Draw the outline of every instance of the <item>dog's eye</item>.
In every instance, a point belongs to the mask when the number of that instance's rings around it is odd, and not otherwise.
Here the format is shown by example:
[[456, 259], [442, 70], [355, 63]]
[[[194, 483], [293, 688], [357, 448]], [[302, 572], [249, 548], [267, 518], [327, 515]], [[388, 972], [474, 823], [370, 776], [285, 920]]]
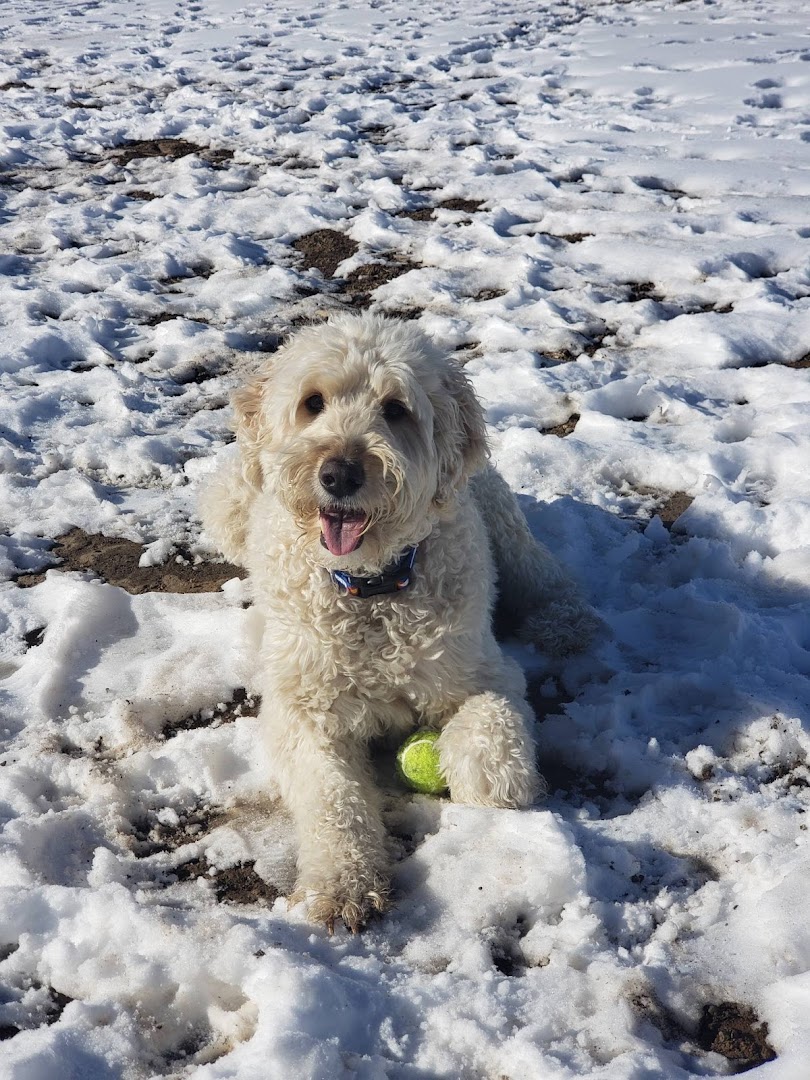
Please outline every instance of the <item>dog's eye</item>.
[[394, 422], [405, 418], [408, 414], [406, 407], [399, 400], [389, 400], [382, 405], [382, 412], [385, 419], [390, 422]]
[[322, 394], [316, 393], [309, 396], [304, 402], [305, 409], [313, 416], [322, 412], [325, 408], [325, 404]]

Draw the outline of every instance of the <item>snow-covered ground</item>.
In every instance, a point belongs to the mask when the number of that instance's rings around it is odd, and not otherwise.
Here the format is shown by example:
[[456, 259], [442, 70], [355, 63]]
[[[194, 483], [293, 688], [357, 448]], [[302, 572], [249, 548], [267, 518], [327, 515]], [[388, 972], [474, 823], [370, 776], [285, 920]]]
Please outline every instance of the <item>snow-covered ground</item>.
[[[626, 1080], [721, 1075], [753, 1063], [764, 1080], [810, 1077], [810, 857], [807, 838], [810, 734], [810, 32], [797, 0], [457, 0], [427, 8], [400, 0], [230, 3], [225, 0], [5, 0], [0, 10], [0, 428], [1, 711], [0, 1076], [21, 1080], [134, 1080], [150, 1076], [298, 1080], [553, 1080], [583, 1076]], [[494, 454], [537, 531], [576, 571], [614, 635], [594, 652], [561, 665], [512, 646], [531, 676], [550, 799], [533, 812], [482, 811], [406, 794], [389, 782], [388, 821], [396, 863], [397, 910], [359, 936], [328, 936], [285, 905], [294, 854], [289, 824], [266, 786], [250, 683], [249, 619], [242, 582], [216, 567], [194, 511], [197, 485], [229, 438], [228, 393], [297, 322], [362, 303], [415, 318], [462, 357], [488, 410]], [[331, 252], [341, 264], [332, 278], [309, 266]], [[67, 533], [59, 571], [51, 542]]]

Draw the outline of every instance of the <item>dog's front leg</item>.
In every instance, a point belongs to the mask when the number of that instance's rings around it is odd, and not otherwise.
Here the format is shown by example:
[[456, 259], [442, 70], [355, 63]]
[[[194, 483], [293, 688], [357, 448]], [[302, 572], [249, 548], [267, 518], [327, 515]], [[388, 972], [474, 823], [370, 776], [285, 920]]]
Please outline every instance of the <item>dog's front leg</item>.
[[535, 765], [534, 741], [531, 734], [533, 719], [528, 705], [518, 698], [487, 690], [469, 697], [446, 723], [437, 743], [440, 755], [440, 762], [454, 801], [474, 805], [519, 808], [529, 806], [545, 787]]
[[389, 892], [389, 873], [377, 790], [372, 779], [365, 745], [357, 740], [330, 737], [320, 719], [290, 711], [281, 716], [276, 702], [269, 728], [269, 748], [283, 797], [294, 818], [299, 843], [297, 888], [290, 900], [291, 904], [306, 899], [311, 920], [325, 924], [331, 933], [337, 920], [342, 920], [350, 931], [357, 932], [374, 912], [387, 909]]

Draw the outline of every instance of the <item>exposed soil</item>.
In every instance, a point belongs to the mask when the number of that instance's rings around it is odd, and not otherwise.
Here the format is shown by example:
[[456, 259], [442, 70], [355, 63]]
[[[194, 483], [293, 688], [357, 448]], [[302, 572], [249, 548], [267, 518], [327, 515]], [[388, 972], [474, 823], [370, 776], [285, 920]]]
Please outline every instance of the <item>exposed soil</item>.
[[693, 501], [693, 497], [683, 492], [676, 492], [667, 496], [662, 504], [657, 510], [657, 512], [663, 524], [670, 530], [678, 519], [691, 505]]
[[222, 375], [223, 371], [221, 365], [208, 366], [201, 364], [192, 364], [180, 369], [172, 371], [171, 376], [173, 382], [177, 385], [182, 386], [194, 383], [198, 385]]
[[404, 259], [391, 259], [383, 262], [366, 264], [355, 269], [346, 278], [346, 289], [353, 307], [364, 307], [369, 304], [371, 295], [376, 289], [417, 267], [419, 265]]
[[794, 369], [805, 369], [810, 368], [810, 353], [797, 360], [785, 363], [783, 366]]
[[239, 717], [257, 715], [261, 704], [261, 696], [250, 694], [244, 687], [235, 689], [231, 700], [220, 707], [204, 709], [182, 719], [169, 721], [164, 727], [162, 733], [164, 738], [169, 739], [181, 732], [206, 727], [216, 728], [235, 721]]
[[226, 149], [216, 149], [200, 146], [183, 139], [159, 138], [155, 139], [128, 141], [107, 151], [109, 157], [119, 165], [123, 166], [138, 158], [154, 158], [159, 157], [174, 160], [194, 154], [198, 155], [211, 164], [219, 164], [233, 158], [233, 151]]
[[160, 196], [143, 189], [135, 189], [126, 193], [127, 197], [134, 200], [143, 201], [151, 201], [156, 199]]
[[394, 216], [416, 221], [428, 221], [433, 219], [435, 208], [431, 206], [407, 210], [398, 211]]
[[28, 648], [36, 647], [42, 643], [46, 628], [45, 626], [40, 626], [30, 630], [23, 634], [23, 639]]
[[558, 349], [556, 350], [545, 350], [537, 355], [538, 361], [542, 367], [556, 366], [562, 364], [571, 363], [577, 360], [581, 354], [571, 349]]
[[768, 1042], [768, 1024], [760, 1021], [749, 1006], [731, 1002], [722, 1002], [705, 1006], [697, 1034], [697, 1040], [702, 1049], [721, 1054], [733, 1064], [735, 1073], [743, 1072], [775, 1059], [776, 1053]]
[[474, 213], [480, 210], [484, 204], [483, 200], [468, 199], [455, 197], [443, 200], [437, 203], [437, 208], [467, 213]]
[[201, 263], [192, 267], [182, 274], [172, 275], [159, 279], [159, 284], [166, 286], [174, 285], [195, 277], [206, 279], [214, 273], [215, 266], [210, 263]]
[[133, 851], [141, 858], [160, 852], [174, 851], [198, 840], [225, 820], [225, 814], [218, 807], [200, 806], [185, 811], [176, 824], [166, 824], [158, 820], [154, 811], [147, 812], [132, 823]]
[[303, 256], [303, 265], [307, 268], [313, 268], [319, 270], [325, 278], [332, 278], [341, 263], [358, 252], [359, 246], [356, 242], [345, 234], [332, 229], [320, 229], [294, 240], [292, 247]]
[[[127, 539], [107, 537], [100, 534], [89, 534], [77, 527], [56, 541], [50, 553], [55, 559], [49, 568], [58, 567], [63, 570], [90, 571], [109, 583], [120, 587], [133, 594], [152, 592], [194, 593], [218, 591], [223, 583], [235, 577], [245, 577], [245, 571], [227, 562], [194, 564], [193, 560], [179, 552], [164, 565], [141, 567], [137, 564], [144, 550], [141, 545]], [[18, 585], [24, 587], [41, 583], [46, 576], [44, 571], [18, 575], [15, 580]]]
[[264, 881], [255, 871], [253, 863], [243, 863], [221, 870], [212, 868], [205, 857], [201, 856], [177, 867], [174, 871], [178, 881], [191, 881], [201, 877], [213, 884], [217, 901], [238, 904], [258, 904], [270, 906], [280, 894], [275, 888]]
[[404, 260], [391, 260], [383, 262], [366, 264], [355, 269], [346, 277], [347, 287], [351, 292], [370, 292], [417, 267], [417, 264]]
[[407, 320], [415, 320], [420, 318], [423, 313], [424, 309], [416, 307], [410, 307], [406, 308], [385, 308], [382, 313], [392, 318]]
[[490, 931], [488, 944], [493, 965], [498, 972], [508, 977], [518, 977], [524, 974], [529, 965], [520, 942], [526, 934], [528, 928], [524, 917], [519, 915], [513, 926], [502, 926], [494, 928]]
[[360, 134], [367, 140], [375, 145], [379, 145], [384, 144], [387, 140], [387, 136], [392, 128], [383, 124], [370, 124], [360, 130]]
[[628, 294], [627, 298], [630, 303], [634, 303], [649, 299], [658, 299], [658, 290], [654, 283], [648, 282], [634, 282], [627, 285]]
[[750, 1006], [728, 1001], [705, 1006], [696, 1032], [690, 1033], [681, 1021], [649, 991], [642, 991], [631, 998], [632, 1007], [659, 1030], [666, 1041], [678, 1046], [685, 1052], [694, 1054], [698, 1049], [719, 1054], [729, 1061], [732, 1073], [737, 1074], [747, 1071], [776, 1058], [776, 1053], [768, 1042], [768, 1024], [759, 1020]]
[[478, 200], [459, 198], [450, 198], [438, 202], [434, 205], [407, 210], [397, 211], [394, 216], [401, 217], [416, 221], [425, 221], [434, 220], [436, 209], [443, 209], [471, 214], [480, 210], [484, 204], [482, 200]]
[[580, 414], [576, 413], [572, 413], [567, 420], [559, 424], [546, 428], [540, 429], [542, 435], [553, 435], [561, 438], [570, 435], [575, 429], [580, 418]]
[[636, 484], [635, 489], [640, 495], [651, 497], [655, 500], [654, 513], [658, 515], [666, 528], [671, 530], [674, 525], [680, 517], [691, 505], [694, 500], [693, 497], [684, 492], [666, 492]]

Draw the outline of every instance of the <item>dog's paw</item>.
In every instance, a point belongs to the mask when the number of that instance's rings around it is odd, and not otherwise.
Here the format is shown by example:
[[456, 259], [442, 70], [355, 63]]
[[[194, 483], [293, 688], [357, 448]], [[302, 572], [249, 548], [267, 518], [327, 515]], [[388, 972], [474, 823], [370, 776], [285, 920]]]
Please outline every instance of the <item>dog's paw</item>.
[[388, 910], [390, 906], [390, 885], [387, 879], [380, 874], [375, 874], [369, 879], [359, 879], [356, 875], [344, 877], [332, 882], [300, 883], [293, 894], [289, 897], [288, 905], [292, 906], [302, 901], [306, 902], [309, 921], [325, 926], [329, 934], [333, 934], [336, 923], [342, 922], [351, 933], [355, 934], [362, 930], [371, 918]]
[[520, 809], [530, 806], [547, 791], [545, 782], [532, 766], [514, 767], [508, 770], [492, 770], [486, 767], [486, 763], [471, 761], [465, 770], [460, 770], [455, 779], [450, 779], [450, 794], [452, 801], [468, 805]]
[[442, 771], [447, 781], [453, 801], [477, 806], [519, 808], [530, 806], [545, 789], [536, 768], [529, 710], [525, 702], [517, 703], [491, 691], [470, 697], [444, 727], [437, 743]]

